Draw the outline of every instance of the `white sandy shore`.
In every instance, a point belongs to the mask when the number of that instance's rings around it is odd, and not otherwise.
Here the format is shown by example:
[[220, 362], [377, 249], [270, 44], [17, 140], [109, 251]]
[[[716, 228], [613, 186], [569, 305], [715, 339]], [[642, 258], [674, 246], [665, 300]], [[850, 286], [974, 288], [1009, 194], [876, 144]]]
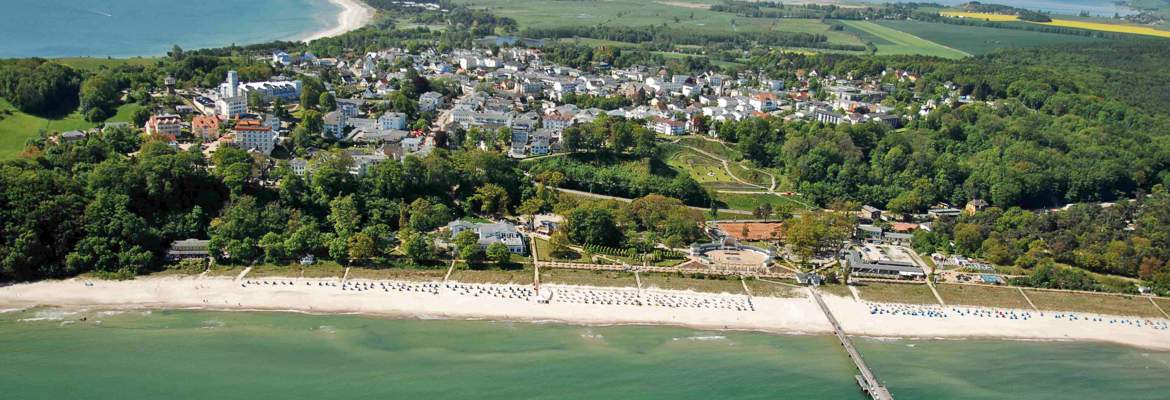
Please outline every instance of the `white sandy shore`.
[[[129, 308], [197, 308], [231, 310], [262, 310], [319, 313], [350, 313], [399, 317], [544, 321], [599, 325], [620, 324], [650, 324], [679, 325], [705, 329], [751, 330], [778, 333], [830, 333], [832, 328], [811, 298], [752, 298], [755, 311], [561, 303], [542, 304], [528, 300], [468, 296], [445, 292], [438, 294], [373, 290], [358, 292], [317, 286], [317, 282], [329, 280], [280, 278], [295, 283], [291, 285], [245, 287], [229, 278], [166, 277], [162, 278], [142, 278], [131, 281], [93, 281], [91, 287], [79, 280], [38, 282], [0, 288], [0, 309], [40, 306]], [[1157, 350], [1170, 350], [1170, 331], [1147, 327], [1086, 320], [1087, 314], [1076, 320], [1054, 318], [1058, 313], [1041, 314], [1032, 310], [1030, 320], [965, 316], [950, 311], [945, 319], [918, 316], [871, 315], [869, 305], [848, 298], [825, 296], [826, 301], [845, 330], [852, 335], [888, 337], [937, 338], [967, 338], [976, 337], [1107, 342]], [[671, 292], [684, 295], [690, 292]]]
[[337, 25], [328, 29], [313, 33], [299, 39], [306, 42], [326, 37], [335, 36], [360, 28], [370, 22], [375, 14], [375, 10], [360, 0], [328, 0], [341, 7], [342, 11], [338, 14], [337, 21]]

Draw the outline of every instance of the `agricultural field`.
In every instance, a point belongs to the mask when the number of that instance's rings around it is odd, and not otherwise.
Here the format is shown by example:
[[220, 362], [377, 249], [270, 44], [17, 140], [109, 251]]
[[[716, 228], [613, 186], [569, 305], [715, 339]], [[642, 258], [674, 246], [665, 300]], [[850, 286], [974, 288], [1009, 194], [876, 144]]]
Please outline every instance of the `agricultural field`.
[[968, 306], [1025, 309], [1032, 309], [1017, 288], [992, 287], [968, 285], [936, 284], [936, 289], [945, 302], [949, 305], [959, 305]]
[[877, 46], [877, 54], [882, 55], [905, 54], [923, 54], [955, 59], [970, 56], [971, 54], [901, 31], [882, 25], [867, 21], [840, 21], [851, 31], [859, 35], [862, 40], [870, 42]]
[[867, 282], [856, 287], [862, 300], [877, 302], [911, 304], [925, 304], [938, 305], [938, 302], [928, 286], [924, 284], [903, 284]]
[[[1024, 22], [1042, 25], [1090, 30], [1106, 32], [1123, 33], [1157, 37], [1170, 38], [1170, 31], [1144, 26], [1128, 24], [1100, 22], [1072, 19], [1054, 19], [1049, 22]], [[966, 18], [1000, 22], [1020, 21], [1017, 16], [985, 13], [950, 11], [942, 11], [940, 15], [959, 18]]]
[[1090, 294], [1071, 293], [1031, 290], [1024, 289], [1028, 296], [1039, 309], [1057, 311], [1072, 311], [1113, 315], [1152, 317], [1164, 317], [1146, 298], [1137, 296], [1094, 295]]
[[[882, 20], [874, 23], [893, 29], [911, 34], [920, 38], [975, 55], [987, 54], [1002, 49], [1066, 44], [1071, 45], [1103, 42], [1105, 39], [1083, 36], [1019, 30], [957, 25], [919, 21], [897, 20]], [[880, 53], [881, 45], [878, 45]]]
[[753, 32], [787, 32], [823, 34], [832, 44], [863, 44], [854, 36], [846, 32], [831, 31], [829, 25], [817, 19], [783, 19], [745, 18], [733, 14], [708, 10], [709, 6], [718, 2], [710, 0], [694, 0], [685, 2], [630, 0], [582, 1], [534, 0], [457, 0], [472, 7], [489, 9], [497, 15], [514, 18], [522, 29], [528, 27], [545, 28], [571, 26], [592, 26], [601, 25], [638, 27], [667, 25], [672, 28], [709, 33]]

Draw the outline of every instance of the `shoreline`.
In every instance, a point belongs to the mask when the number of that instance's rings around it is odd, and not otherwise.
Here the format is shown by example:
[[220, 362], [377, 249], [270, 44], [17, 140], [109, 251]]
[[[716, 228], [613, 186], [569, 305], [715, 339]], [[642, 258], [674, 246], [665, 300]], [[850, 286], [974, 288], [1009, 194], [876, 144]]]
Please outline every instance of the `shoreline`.
[[309, 42], [314, 40], [343, 34], [360, 28], [366, 25], [373, 20], [376, 10], [372, 7], [360, 0], [326, 0], [338, 6], [342, 9], [336, 18], [336, 26], [331, 27], [320, 31], [300, 35], [294, 40], [302, 42]]
[[[339, 282], [335, 279], [252, 278], [256, 281], [279, 280], [293, 284], [277, 286], [244, 286], [228, 277], [160, 277], [121, 281], [48, 281], [0, 287], [0, 309], [25, 309], [43, 307], [92, 307], [117, 310], [176, 309], [247, 312], [289, 312], [313, 315], [356, 315], [402, 319], [432, 319], [510, 321], [590, 326], [627, 325], [677, 326], [714, 331], [745, 331], [792, 335], [832, 335], [826, 317], [809, 297], [779, 298], [751, 297], [752, 311], [705, 308], [585, 304], [558, 302], [543, 304], [526, 299], [463, 295], [444, 291], [437, 294], [411, 291], [353, 290], [317, 286], [319, 282]], [[824, 299], [849, 336], [883, 340], [955, 340], [972, 339], [1107, 343], [1157, 351], [1170, 351], [1170, 331], [1146, 326], [1089, 321], [1098, 315], [1072, 313], [1036, 312], [1027, 320], [956, 315], [939, 316], [872, 314], [872, 307], [913, 309], [918, 306], [864, 303], [827, 294]], [[643, 293], [684, 298], [745, 299], [744, 295], [724, 295], [653, 289]], [[576, 291], [613, 291], [609, 288], [557, 285], [544, 285], [555, 294]], [[462, 284], [509, 290], [527, 288], [521, 285]], [[416, 282], [351, 280], [373, 286], [382, 283], [420, 284]], [[1166, 320], [1129, 317], [1112, 317], [1129, 321], [1151, 321], [1163, 325]], [[1023, 313], [1027, 310], [1005, 310]]]

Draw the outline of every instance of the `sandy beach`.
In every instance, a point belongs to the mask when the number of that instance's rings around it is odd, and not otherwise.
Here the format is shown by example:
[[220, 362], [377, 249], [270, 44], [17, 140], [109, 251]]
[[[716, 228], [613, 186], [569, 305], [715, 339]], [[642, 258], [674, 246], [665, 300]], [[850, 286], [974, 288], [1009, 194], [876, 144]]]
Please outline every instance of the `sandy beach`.
[[[531, 291], [529, 286], [431, 283], [424, 291], [418, 282], [348, 280], [344, 285], [339, 279], [249, 278], [239, 282], [227, 277], [180, 277], [142, 278], [130, 281], [49, 281], [0, 287], [0, 309], [46, 306], [69, 307], [147, 308], [151, 309], [198, 308], [220, 310], [256, 310], [316, 313], [347, 313], [404, 318], [429, 318], [546, 321], [593, 325], [632, 324], [678, 325], [704, 329], [749, 330], [790, 334], [830, 334], [830, 325], [811, 297], [779, 298], [652, 290], [621, 289], [545, 285], [542, 290], [552, 292], [552, 301], [546, 304], [522, 296], [509, 297], [499, 294]], [[824, 298], [845, 330], [851, 335], [914, 338], [996, 338], [1106, 342], [1158, 350], [1170, 350], [1170, 331], [1166, 327], [1167, 321], [1068, 313], [945, 307], [922, 307], [866, 303], [828, 295]], [[583, 297], [595, 299], [606, 296], [633, 296], [641, 299], [664, 298], [689, 304], [684, 306], [638, 305], [570, 302]], [[738, 305], [748, 305], [752, 309], [737, 310]]]
[[310, 34], [298, 40], [306, 42], [326, 37], [335, 36], [360, 28], [370, 22], [375, 14], [375, 10], [360, 0], [328, 0], [341, 7], [342, 11], [337, 15], [337, 25], [328, 29]]

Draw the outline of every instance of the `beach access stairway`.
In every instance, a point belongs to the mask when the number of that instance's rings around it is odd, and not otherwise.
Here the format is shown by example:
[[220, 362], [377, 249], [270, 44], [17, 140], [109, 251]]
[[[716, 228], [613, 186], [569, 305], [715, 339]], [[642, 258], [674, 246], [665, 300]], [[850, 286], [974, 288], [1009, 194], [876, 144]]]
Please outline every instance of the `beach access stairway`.
[[860, 388], [874, 400], [893, 400], [893, 397], [886, 387], [879, 382], [876, 377], [863, 360], [861, 355], [855, 348], [822, 298], [819, 292], [815, 289], [810, 289], [809, 291], [831, 324], [837, 337], [846, 351], [849, 357], [854, 363], [860, 374], [855, 377]]

